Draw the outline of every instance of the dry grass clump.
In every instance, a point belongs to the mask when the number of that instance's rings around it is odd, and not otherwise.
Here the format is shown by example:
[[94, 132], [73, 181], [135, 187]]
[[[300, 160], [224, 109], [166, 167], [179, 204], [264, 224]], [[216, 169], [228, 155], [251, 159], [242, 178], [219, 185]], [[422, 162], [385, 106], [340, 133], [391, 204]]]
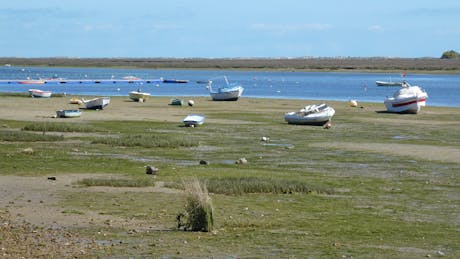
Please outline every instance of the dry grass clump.
[[184, 182], [184, 186], [186, 195], [186, 203], [183, 212], [178, 213], [177, 217], [178, 227], [180, 229], [182, 228], [187, 231], [199, 231], [208, 232], [212, 231], [214, 222], [213, 215], [213, 209], [210, 196], [209, 196], [207, 188], [205, 184], [201, 184], [197, 179], [195, 179]]

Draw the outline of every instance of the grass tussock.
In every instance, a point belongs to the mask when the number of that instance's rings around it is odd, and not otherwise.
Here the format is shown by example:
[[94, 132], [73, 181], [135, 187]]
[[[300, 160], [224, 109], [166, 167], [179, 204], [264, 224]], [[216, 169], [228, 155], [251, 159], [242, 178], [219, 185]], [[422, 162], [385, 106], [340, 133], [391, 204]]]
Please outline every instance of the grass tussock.
[[212, 178], [207, 180], [207, 186], [209, 191], [213, 193], [232, 195], [240, 195], [248, 193], [272, 193], [277, 194], [300, 193], [322, 193], [331, 194], [333, 190], [322, 187], [316, 187], [306, 183], [292, 180], [269, 178], [247, 177], [228, 177], [226, 178]]
[[212, 231], [214, 223], [213, 213], [213, 209], [210, 196], [209, 196], [207, 188], [205, 184], [200, 183], [197, 179], [194, 179], [183, 183], [184, 185], [186, 196], [186, 203], [183, 212], [178, 213], [176, 218], [178, 223], [178, 229], [182, 228], [187, 231], [199, 231], [208, 232]]
[[22, 129], [22, 130], [29, 131], [35, 131], [48, 132], [46, 131], [55, 132], [95, 132], [96, 130], [95, 128], [87, 125], [81, 124], [62, 123], [58, 122], [33, 122], [25, 125]]
[[136, 146], [149, 148], [154, 147], [174, 148], [183, 147], [193, 147], [199, 145], [199, 141], [188, 138], [181, 136], [158, 135], [146, 134], [134, 134], [132, 135], [123, 135], [117, 138], [111, 137], [96, 138], [91, 142], [94, 144], [104, 144], [113, 146], [117, 146], [136, 147]]
[[77, 184], [87, 186], [87, 187], [94, 186], [120, 187], [143, 187], [154, 186], [155, 183], [153, 179], [149, 178], [130, 179], [110, 178], [86, 178], [77, 182]]
[[29, 142], [50, 141], [63, 141], [64, 137], [61, 135], [52, 135], [38, 134], [25, 132], [17, 131], [0, 131], [0, 140], [2, 141], [17, 142]]

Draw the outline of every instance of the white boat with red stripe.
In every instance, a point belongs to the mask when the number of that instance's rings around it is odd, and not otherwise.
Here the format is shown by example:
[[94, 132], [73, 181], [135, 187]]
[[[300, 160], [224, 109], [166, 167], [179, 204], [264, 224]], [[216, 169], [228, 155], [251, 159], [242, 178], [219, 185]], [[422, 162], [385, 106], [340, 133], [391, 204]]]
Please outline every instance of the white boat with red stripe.
[[408, 83], [404, 81], [400, 89], [394, 93], [393, 97], [387, 97], [384, 102], [388, 112], [401, 113], [408, 113], [417, 114], [421, 109], [421, 107], [426, 106], [426, 101], [429, 95], [421, 87], [417, 86], [412, 86]]
[[28, 91], [29, 93], [32, 97], [47, 98], [51, 97], [52, 93], [51, 91], [45, 91], [38, 89], [29, 89]]

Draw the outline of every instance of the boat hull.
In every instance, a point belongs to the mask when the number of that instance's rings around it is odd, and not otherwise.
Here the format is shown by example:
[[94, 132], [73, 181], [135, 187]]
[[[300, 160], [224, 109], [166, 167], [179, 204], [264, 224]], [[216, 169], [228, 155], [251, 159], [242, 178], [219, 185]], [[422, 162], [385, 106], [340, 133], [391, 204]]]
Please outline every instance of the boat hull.
[[45, 82], [45, 81], [40, 79], [38, 80], [29, 79], [27, 80], [17, 82], [20, 84], [44, 84]]
[[80, 117], [81, 115], [81, 111], [79, 110], [57, 110], [56, 113], [57, 117], [62, 118], [73, 118]]
[[171, 99], [170, 104], [171, 105], [183, 106], [184, 104], [184, 100], [182, 99], [174, 98], [176, 99]]
[[244, 90], [244, 88], [240, 86], [236, 87], [230, 88], [219, 88], [217, 92], [213, 92], [211, 90], [210, 95], [213, 101], [237, 101], [241, 96]]
[[202, 115], [196, 114], [192, 114], [187, 116], [183, 119], [183, 122], [186, 127], [190, 127], [190, 126], [194, 127], [200, 125], [201, 125], [204, 123], [205, 117]]
[[304, 125], [322, 125], [328, 121], [330, 121], [335, 113], [335, 110], [331, 107], [327, 107], [322, 110], [317, 112], [305, 112], [307, 111], [290, 112], [286, 113], [284, 117], [285, 121], [289, 124]]
[[139, 102], [140, 100], [145, 101], [152, 95], [149, 93], [133, 91], [129, 93], [129, 98], [134, 101]]
[[386, 107], [388, 112], [399, 113], [405, 113], [416, 114], [421, 111], [421, 107], [426, 105], [426, 99], [428, 99], [424, 96], [422, 97], [414, 96], [416, 97], [401, 98], [397, 99], [393, 98], [390, 98], [386, 99], [384, 103]]
[[99, 97], [101, 98], [96, 98], [89, 100], [83, 100], [84, 105], [85, 103], [86, 109], [104, 109], [110, 102], [110, 97]]
[[29, 89], [28, 91], [32, 97], [37, 98], [47, 98], [51, 97], [52, 93], [51, 91], [44, 91], [37, 89]]
[[402, 86], [403, 82], [392, 82], [380, 81], [376, 81], [376, 85], [379, 86]]
[[404, 113], [417, 114], [421, 109], [421, 107], [426, 106], [426, 101], [429, 95], [418, 86], [410, 86], [408, 87], [404, 87], [395, 92], [394, 97], [389, 97], [384, 100], [384, 103], [386, 107], [388, 112], [399, 113]]

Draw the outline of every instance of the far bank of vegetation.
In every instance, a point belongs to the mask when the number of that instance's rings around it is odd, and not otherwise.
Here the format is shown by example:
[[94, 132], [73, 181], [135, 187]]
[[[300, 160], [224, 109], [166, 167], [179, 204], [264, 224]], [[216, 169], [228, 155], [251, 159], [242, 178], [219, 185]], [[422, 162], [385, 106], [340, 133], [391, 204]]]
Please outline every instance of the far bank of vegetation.
[[451, 51], [446, 51], [442, 54], [441, 59], [458, 59], [459, 55], [459, 53], [453, 50], [449, 50]]
[[0, 64], [9, 64], [13, 66], [36, 66], [59, 67], [108, 67], [131, 68], [160, 69], [237, 69], [260, 70], [306, 71], [368, 71], [381, 72], [400, 71], [452, 73], [460, 73], [460, 60], [453, 57], [451, 52], [445, 52], [442, 58], [386, 58], [382, 57], [364, 58], [343, 57], [329, 58], [318, 58], [314, 57], [296, 58], [68, 58], [64, 57], [48, 58], [26, 58], [6, 57], [0, 58]]

